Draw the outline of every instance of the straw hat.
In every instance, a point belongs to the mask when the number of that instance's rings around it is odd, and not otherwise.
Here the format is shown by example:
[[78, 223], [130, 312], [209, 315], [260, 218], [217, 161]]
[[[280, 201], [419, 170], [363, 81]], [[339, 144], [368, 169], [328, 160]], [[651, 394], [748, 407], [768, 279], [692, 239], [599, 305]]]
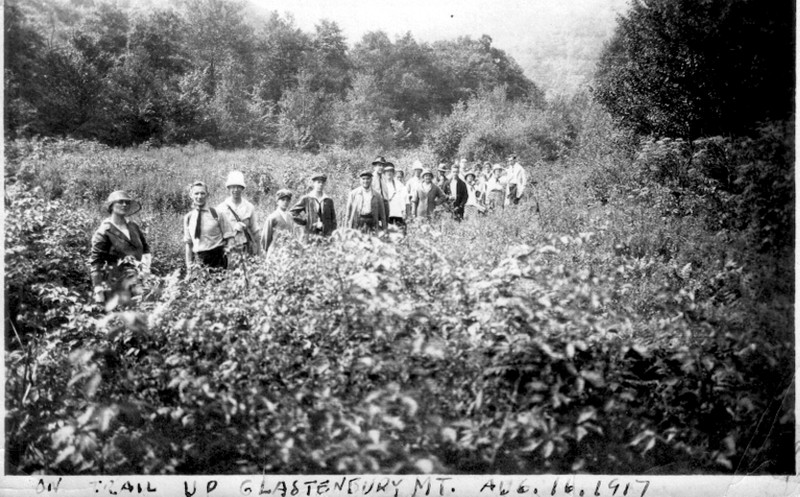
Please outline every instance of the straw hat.
[[112, 207], [115, 202], [124, 201], [128, 201], [129, 203], [128, 211], [125, 215], [133, 215], [141, 210], [141, 203], [131, 197], [127, 191], [123, 190], [119, 190], [111, 193], [104, 204], [104, 208], [108, 213], [112, 213]]

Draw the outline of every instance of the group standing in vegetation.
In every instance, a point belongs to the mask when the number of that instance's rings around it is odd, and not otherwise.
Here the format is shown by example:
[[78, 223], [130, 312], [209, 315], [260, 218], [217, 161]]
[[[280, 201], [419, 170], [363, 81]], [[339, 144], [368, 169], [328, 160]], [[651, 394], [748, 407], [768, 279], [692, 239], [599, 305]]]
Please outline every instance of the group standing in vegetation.
[[[412, 166], [413, 174], [406, 185], [399, 178], [394, 164], [379, 156], [371, 164], [373, 168], [359, 173], [360, 186], [349, 192], [342, 227], [377, 235], [388, 233], [391, 226], [404, 235], [410, 220], [431, 221], [437, 207], [442, 206], [458, 221], [519, 202], [529, 180], [525, 170], [512, 154], [508, 159], [508, 169], [495, 163], [492, 176], [487, 176], [488, 167], [482, 171], [480, 161], [473, 170], [467, 170], [467, 160], [463, 159], [451, 168], [444, 162], [439, 165], [441, 184], [433, 183], [433, 173], [417, 161]], [[228, 269], [230, 256], [259, 255], [270, 256], [285, 238], [299, 234], [305, 241], [330, 235], [338, 226], [334, 202], [324, 191], [327, 175], [318, 172], [311, 176], [311, 189], [289, 208], [293, 195], [290, 189], [281, 189], [276, 193], [277, 207], [262, 223], [253, 204], [244, 197], [246, 183], [243, 172], [230, 171], [225, 184], [230, 195], [214, 208], [207, 205], [209, 194], [207, 185], [199, 180], [190, 186], [193, 209], [184, 216], [183, 224], [187, 277], [196, 263], [209, 268]], [[137, 225], [125, 218], [141, 210], [141, 204], [124, 191], [117, 191], [109, 195], [106, 208], [112, 217], [104, 221], [93, 237], [90, 264], [96, 304], [105, 302], [109, 291], [125, 293], [129, 297], [138, 280], [132, 258], [149, 266], [151, 258], [146, 240]]]

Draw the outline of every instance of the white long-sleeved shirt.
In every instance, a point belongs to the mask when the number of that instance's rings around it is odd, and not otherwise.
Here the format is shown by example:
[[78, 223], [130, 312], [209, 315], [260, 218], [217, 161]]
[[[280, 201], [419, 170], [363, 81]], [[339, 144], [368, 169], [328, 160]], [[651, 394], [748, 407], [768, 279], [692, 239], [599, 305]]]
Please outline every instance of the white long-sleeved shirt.
[[516, 194], [517, 198], [521, 196], [525, 188], [528, 181], [528, 177], [527, 173], [518, 161], [510, 167], [507, 176], [508, 185], [517, 184]]
[[384, 186], [389, 204], [389, 210], [388, 217], [397, 217], [404, 218], [406, 214], [406, 209], [409, 204], [409, 195], [405, 185], [401, 182], [396, 180], [391, 181], [387, 179], [384, 184]]

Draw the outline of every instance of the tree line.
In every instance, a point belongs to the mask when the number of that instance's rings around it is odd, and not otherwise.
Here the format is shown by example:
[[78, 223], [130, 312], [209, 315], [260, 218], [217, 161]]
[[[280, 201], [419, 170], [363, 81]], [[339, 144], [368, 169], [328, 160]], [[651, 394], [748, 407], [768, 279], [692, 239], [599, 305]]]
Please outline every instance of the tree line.
[[510, 99], [542, 102], [543, 93], [505, 52], [493, 46], [490, 36], [422, 43], [408, 33], [393, 40], [383, 31], [368, 32], [350, 48], [338, 24], [322, 19], [311, 33], [298, 28], [291, 17], [274, 12], [267, 18], [253, 21], [244, 3], [228, 0], [185, 0], [138, 11], [115, 4], [81, 0], [53, 3], [19, 0], [5, 3], [5, 134], [9, 138], [37, 135], [93, 139], [112, 146], [127, 146], [147, 142], [158, 145], [205, 141], [217, 147], [278, 146], [315, 150], [325, 144], [393, 146], [419, 146], [434, 117], [449, 113], [454, 104], [482, 91], [504, 86]]

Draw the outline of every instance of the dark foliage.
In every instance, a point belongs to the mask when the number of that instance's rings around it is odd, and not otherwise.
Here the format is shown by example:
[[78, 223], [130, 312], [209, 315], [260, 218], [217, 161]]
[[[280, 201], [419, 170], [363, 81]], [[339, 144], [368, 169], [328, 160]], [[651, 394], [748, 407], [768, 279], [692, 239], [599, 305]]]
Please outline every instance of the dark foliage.
[[620, 17], [614, 37], [603, 52], [596, 76], [594, 95], [619, 122], [641, 134], [684, 138], [691, 140], [704, 136], [747, 134], [761, 121], [787, 119], [794, 111], [794, 2], [775, 2], [767, 4], [753, 0], [698, 1], [690, 0], [634, 0], [628, 13]]

